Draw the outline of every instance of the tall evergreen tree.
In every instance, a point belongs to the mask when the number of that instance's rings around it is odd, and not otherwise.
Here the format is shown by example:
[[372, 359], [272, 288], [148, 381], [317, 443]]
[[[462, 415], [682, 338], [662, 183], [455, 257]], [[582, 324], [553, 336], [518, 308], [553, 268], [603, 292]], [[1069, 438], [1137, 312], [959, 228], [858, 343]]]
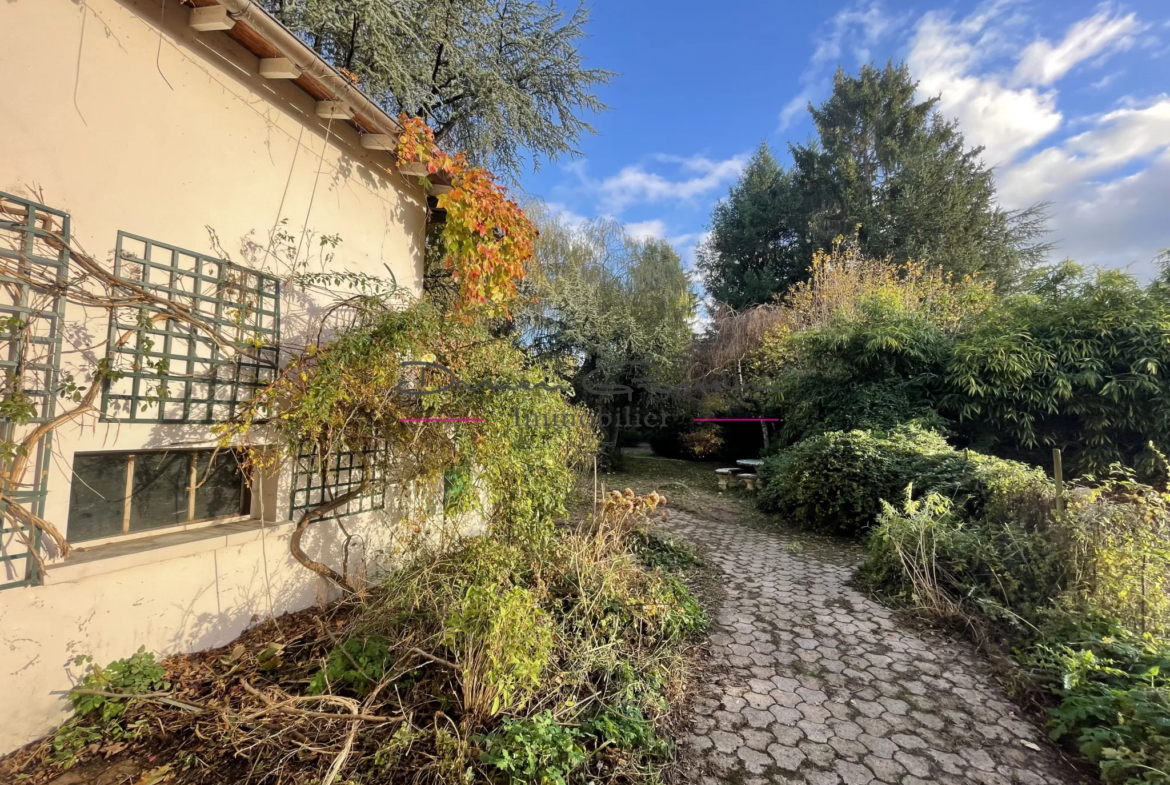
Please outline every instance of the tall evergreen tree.
[[580, 6], [568, 16], [554, 5], [534, 0], [260, 0], [264, 7], [330, 63], [354, 74], [365, 91], [383, 103], [390, 112], [421, 116], [435, 129], [437, 142], [450, 149], [465, 150], [476, 163], [487, 165], [502, 175], [517, 178], [530, 155], [534, 164], [574, 152], [581, 135], [593, 131], [582, 114], [606, 109], [593, 90], [611, 79], [611, 72], [585, 67], [577, 47], [588, 18], [587, 8]]
[[778, 163], [765, 141], [760, 145], [726, 199], [717, 205], [712, 216], [710, 237], [700, 248], [697, 255], [698, 266], [705, 279], [708, 292], [714, 299], [737, 310], [769, 300], [776, 292], [784, 290], [803, 277], [807, 265], [800, 230], [800, 197], [793, 174]]
[[855, 78], [837, 69], [832, 96], [819, 107], [809, 106], [819, 137], [806, 144], [790, 144], [793, 166], [786, 170], [776, 162], [766, 145], [761, 146], [740, 179], [713, 212], [710, 237], [698, 257], [710, 296], [736, 309], [767, 301], [804, 277], [814, 249], [830, 247], [835, 236], [857, 234], [860, 248], [866, 255], [902, 262], [912, 259], [961, 275], [977, 273], [1007, 290], [1017, 285], [1028, 268], [1043, 258], [1049, 246], [1037, 240], [1044, 232], [1044, 205], [1012, 213], [996, 206], [994, 174], [981, 160], [982, 148], [968, 148], [956, 124], [936, 112], [937, 99], [915, 100], [916, 85], [907, 68], [888, 63], [883, 70], [865, 65]]
[[832, 96], [819, 107], [809, 107], [819, 135], [819, 143], [791, 146], [800, 191], [804, 194], [810, 243], [815, 247], [828, 247], [835, 236], [857, 231], [861, 250], [868, 255], [902, 261], [913, 258], [959, 275], [978, 273], [1007, 289], [1017, 284], [1023, 271], [1041, 258], [1048, 247], [1035, 241], [1043, 230], [1043, 206], [1012, 214], [996, 206], [994, 174], [981, 160], [982, 147], [967, 148], [957, 125], [936, 112], [937, 98], [915, 101], [916, 84], [905, 65], [887, 64], [883, 70], [864, 65], [856, 78], [837, 69]]

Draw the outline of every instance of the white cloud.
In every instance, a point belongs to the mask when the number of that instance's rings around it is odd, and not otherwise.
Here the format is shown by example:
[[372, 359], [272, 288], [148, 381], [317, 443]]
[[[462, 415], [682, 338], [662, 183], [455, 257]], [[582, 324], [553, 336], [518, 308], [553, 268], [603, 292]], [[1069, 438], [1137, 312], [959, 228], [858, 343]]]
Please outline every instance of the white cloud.
[[792, 123], [797, 115], [804, 111], [812, 96], [812, 89], [807, 89], [792, 98], [783, 108], [780, 114], [780, 119], [779, 130], [786, 130]]
[[[916, 25], [907, 60], [911, 70], [920, 81], [919, 92], [923, 97], [939, 96], [939, 109], [945, 116], [957, 119], [967, 141], [985, 148], [984, 160], [991, 165], [1005, 165], [1061, 128], [1065, 118], [1057, 106], [1058, 93], [1052, 86], [1079, 64], [1096, 57], [1095, 64], [1101, 66], [1110, 55], [1133, 45], [1136, 35], [1147, 28], [1134, 14], [1120, 15], [1105, 3], [1096, 13], [1071, 25], [1058, 44], [1040, 36], [1025, 43], [1020, 30], [1026, 18], [1010, 12], [1009, 4], [1001, 1], [987, 5], [957, 22], [945, 13], [927, 12]], [[1016, 61], [1012, 70], [996, 70], [991, 64], [1004, 59]]]
[[597, 182], [586, 182], [590, 187], [598, 192], [604, 208], [617, 213], [634, 204], [646, 204], [667, 201], [688, 201], [705, 194], [736, 178], [742, 172], [747, 160], [746, 153], [716, 162], [700, 155], [683, 159], [659, 156], [659, 160], [676, 161], [683, 171], [695, 175], [672, 180], [656, 172], [647, 171], [642, 165], [634, 165], [623, 168], [617, 174]]
[[1003, 171], [999, 178], [1001, 196], [1006, 205], [1019, 206], [1043, 199], [1061, 198], [1063, 192], [1078, 185], [1091, 185], [1100, 177], [1116, 171], [1132, 162], [1147, 158], [1170, 148], [1170, 97], [1163, 97], [1144, 108], [1124, 108], [1106, 114], [1097, 119], [1094, 128], [1041, 151], [1026, 160]]
[[1100, 90], [1106, 88], [1119, 77], [1124, 75], [1126, 71], [1122, 70], [1113, 72], [1104, 76], [1090, 85], [1091, 89]]
[[1001, 7], [995, 6], [956, 22], [937, 12], [928, 13], [918, 23], [907, 59], [911, 71], [919, 80], [919, 94], [924, 97], [939, 96], [939, 109], [944, 116], [957, 119], [967, 141], [986, 148], [984, 159], [994, 165], [1012, 160], [1018, 153], [1044, 139], [1060, 127], [1063, 117], [1057, 109], [1055, 92], [1042, 92], [1033, 87], [1014, 88], [1007, 86], [1003, 75], [975, 73], [986, 58], [1005, 50], [1010, 29], [998, 24]]
[[637, 239], [660, 239], [666, 236], [667, 230], [665, 223], [659, 219], [652, 219], [646, 221], [631, 223], [627, 223], [625, 226], [626, 233]]
[[[1071, 256], [1082, 262], [1113, 266], [1133, 265], [1133, 271], [1148, 278], [1155, 272], [1150, 262], [1159, 248], [1170, 246], [1170, 225], [1166, 218], [1166, 204], [1170, 203], [1170, 97], [1164, 96], [1144, 106], [1127, 106], [1094, 119], [1093, 128], [1039, 152], [1002, 172], [999, 179], [1002, 201], [1009, 206], [1021, 206], [1042, 200], [1052, 201], [1052, 236], [1058, 256]], [[1148, 161], [1135, 173], [1131, 169]]]
[[1144, 279], [1152, 278], [1158, 272], [1152, 260], [1159, 249], [1170, 247], [1170, 231], [1167, 227], [1166, 205], [1170, 203], [1170, 152], [1163, 151], [1150, 166], [1142, 171], [1104, 183], [1081, 183], [1063, 192], [1053, 206], [1054, 238], [1058, 257], [1070, 256], [1079, 261], [1096, 265], [1126, 267]]
[[873, 48], [902, 23], [900, 19], [887, 14], [878, 0], [857, 0], [853, 4], [841, 10], [830, 19], [824, 30], [819, 31], [816, 37], [817, 46], [809, 63], [801, 77], [802, 88], [799, 93], [789, 100], [780, 113], [780, 130], [785, 130], [806, 107], [810, 100], [828, 86], [827, 68], [835, 68], [847, 49], [855, 65], [871, 62]]
[[1015, 70], [1016, 81], [1024, 84], [1051, 85], [1061, 78], [1081, 62], [1099, 53], [1126, 49], [1133, 45], [1135, 35], [1144, 29], [1133, 12], [1124, 16], [1114, 15], [1110, 6], [1106, 4], [1094, 15], [1079, 21], [1070, 27], [1062, 41], [1055, 45], [1043, 37], [1034, 41], [1023, 51]]

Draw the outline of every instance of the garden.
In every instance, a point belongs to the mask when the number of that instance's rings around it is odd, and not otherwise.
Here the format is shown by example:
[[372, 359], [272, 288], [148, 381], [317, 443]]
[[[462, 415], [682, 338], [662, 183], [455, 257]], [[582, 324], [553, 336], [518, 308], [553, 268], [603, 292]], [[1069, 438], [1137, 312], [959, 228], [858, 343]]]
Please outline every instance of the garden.
[[1170, 280], [1144, 284], [1119, 271], [1085, 272], [1068, 263], [1038, 275], [1018, 293], [999, 295], [984, 281], [867, 258], [852, 242], [840, 240], [831, 251], [818, 254], [809, 277], [767, 315], [773, 323], [751, 357], [753, 373], [783, 425], [761, 469], [760, 507], [806, 530], [861, 540], [868, 554], [858, 580], [878, 595], [968, 633], [1012, 664], [1007, 675], [1021, 698], [1050, 712], [1052, 736], [1094, 760], [1106, 782], [1170, 782], [1170, 694], [1164, 674], [1170, 652], [1166, 637], [1170, 616], [1170, 495], [1166, 495], [1167, 381]]
[[[392, 280], [325, 272], [288, 281], [347, 293], [323, 317], [345, 327], [291, 357], [215, 435], [254, 477], [301, 456], [361, 455], [361, 481], [299, 514], [289, 554], [341, 599], [257, 623], [225, 647], [162, 658], [142, 648], [108, 664], [80, 655], [68, 722], [0, 761], [3, 779], [30, 785], [202, 783], [660, 783], [707, 772], [687, 765], [697, 753], [728, 766], [723, 782], [787, 773], [879, 779], [1029, 768], [1041, 745], [994, 735], [1016, 708], [976, 690], [967, 660], [948, 674], [913, 623], [975, 643], [1018, 705], [1107, 783], [1170, 783], [1170, 266], [1153, 280], [1065, 263], [1044, 266], [1043, 206], [1008, 213], [996, 206], [994, 178], [951, 121], [936, 116], [903, 66], [836, 74], [832, 98], [812, 112], [819, 139], [790, 149], [794, 165], [784, 169], [764, 144], [716, 211], [695, 259], [707, 300], [672, 243], [600, 218], [575, 225], [535, 201], [521, 206], [482, 164], [493, 161], [514, 178], [526, 149], [552, 157], [569, 152], [585, 130], [579, 110], [604, 108], [590, 90], [612, 74], [583, 69], [573, 44], [585, 21], [523, 7], [532, 24], [483, 29], [464, 19], [467, 51], [493, 51], [498, 33], [549, 37], [537, 86], [517, 77], [507, 98], [499, 98], [496, 67], [434, 39], [430, 15], [418, 37], [439, 53], [405, 76], [380, 37], [358, 47], [358, 15], [312, 14], [268, 3], [368, 89], [423, 109], [402, 114], [396, 166], [436, 196], [430, 204], [423, 293], [408, 293]], [[340, 508], [373, 492], [393, 497], [391, 570], [361, 576], [316, 559], [303, 544], [315, 529], [345, 525]], [[931, 761], [913, 751], [963, 741], [926, 687], [955, 700], [1006, 762], [944, 749]], [[98, 307], [115, 301], [162, 309], [75, 248]], [[92, 411], [100, 387], [131, 369], [102, 362], [85, 389], [69, 381], [61, 424]], [[714, 469], [741, 458], [760, 459], [759, 486], [718, 492]], [[5, 477], [20, 479], [33, 441], [0, 443]], [[6, 499], [10, 512], [68, 551], [55, 526]], [[33, 413], [18, 390], [6, 389], [4, 418], [27, 426]], [[212, 332], [186, 309], [173, 307], [157, 317]], [[470, 516], [484, 523], [477, 537], [444, 525]], [[685, 537], [729, 546], [708, 560]]]

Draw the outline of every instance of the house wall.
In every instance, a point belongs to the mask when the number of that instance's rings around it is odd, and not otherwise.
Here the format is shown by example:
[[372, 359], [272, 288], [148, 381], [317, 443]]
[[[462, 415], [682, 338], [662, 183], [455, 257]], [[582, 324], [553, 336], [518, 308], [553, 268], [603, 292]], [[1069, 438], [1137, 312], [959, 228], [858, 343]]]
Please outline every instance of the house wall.
[[[425, 224], [424, 193], [393, 172], [391, 153], [363, 150], [357, 132], [347, 123], [317, 119], [312, 98], [290, 82], [258, 77], [258, 59], [222, 33], [197, 33], [187, 26], [188, 9], [171, 0], [7, 0], [0, 4], [0, 66], [6, 78], [0, 97], [0, 189], [70, 212], [75, 241], [98, 261], [111, 260], [118, 229], [220, 258], [209, 229], [234, 261], [286, 278], [293, 271], [287, 260], [264, 252], [275, 227], [305, 239], [311, 258], [301, 260], [300, 270], [323, 270], [316, 236], [339, 235], [342, 241], [329, 268], [393, 276], [416, 294], [421, 287]], [[0, 706], [0, 753], [43, 734], [63, 719], [72, 657], [90, 653], [101, 663], [130, 654], [141, 645], [163, 654], [221, 645], [257, 618], [306, 606], [326, 594], [317, 579], [287, 556], [289, 471], [284, 471], [255, 494], [253, 518], [265, 517], [268, 527], [251, 522], [90, 548], [49, 567], [46, 585], [0, 591]], [[77, 451], [189, 448], [211, 444], [208, 426], [104, 423], [90, 417], [56, 431], [44, 518], [66, 528], [73, 455]], [[62, 368], [85, 375], [105, 350], [106, 314], [69, 306]], [[285, 282], [282, 309], [282, 346], [304, 345], [315, 332], [323, 298]], [[338, 567], [342, 545], [335, 527], [321, 526], [309, 547]], [[350, 522], [372, 553], [388, 512]]]

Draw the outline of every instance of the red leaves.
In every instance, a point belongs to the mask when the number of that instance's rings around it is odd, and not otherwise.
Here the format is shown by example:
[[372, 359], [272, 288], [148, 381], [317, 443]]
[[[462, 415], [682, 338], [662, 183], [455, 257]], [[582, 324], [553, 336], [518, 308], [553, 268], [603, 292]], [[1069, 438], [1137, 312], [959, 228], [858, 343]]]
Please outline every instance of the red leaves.
[[507, 198], [506, 192], [486, 169], [467, 166], [465, 154], [449, 155], [435, 145], [433, 133], [420, 118], [409, 118], [401, 116], [404, 129], [399, 141], [398, 164], [425, 162], [429, 173], [441, 173], [451, 179], [452, 191], [438, 197], [439, 206], [448, 211], [444, 230], [447, 252], [444, 262], [460, 285], [460, 307], [484, 304], [489, 312], [508, 314], [507, 305], [518, 296], [518, 285], [526, 273], [525, 265], [534, 254], [535, 228], [515, 202]]

